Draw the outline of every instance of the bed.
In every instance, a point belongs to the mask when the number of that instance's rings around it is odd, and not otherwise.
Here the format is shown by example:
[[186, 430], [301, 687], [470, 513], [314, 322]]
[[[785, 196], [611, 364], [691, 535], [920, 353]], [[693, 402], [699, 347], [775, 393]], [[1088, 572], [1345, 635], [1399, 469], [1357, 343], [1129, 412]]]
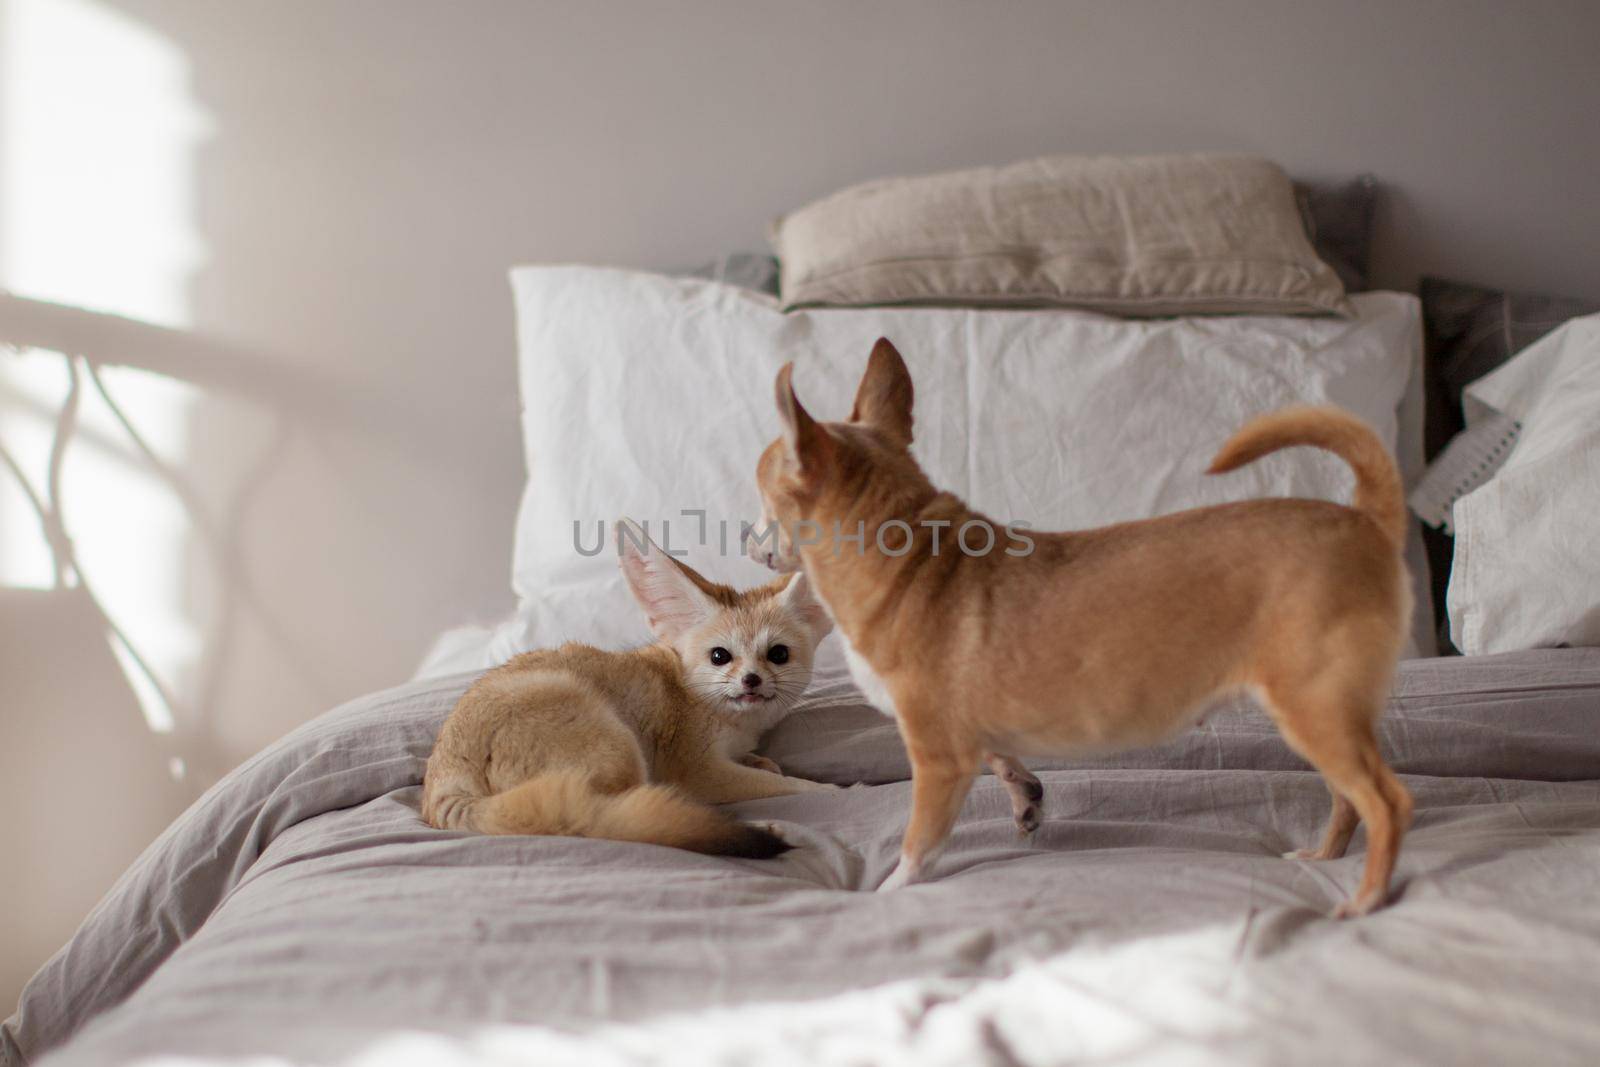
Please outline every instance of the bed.
[[274, 1063], [964, 1063], [1153, 1062], [1284, 1063], [1307, 1055], [1339, 1062], [1508, 1062], [1536, 1043], [1542, 1062], [1595, 1062], [1600, 1040], [1592, 999], [1600, 933], [1593, 888], [1600, 880], [1600, 649], [1408, 661], [1383, 728], [1384, 749], [1417, 797], [1419, 816], [1400, 858], [1397, 903], [1360, 923], [1325, 918], [1358, 877], [1361, 853], [1327, 865], [1284, 860], [1280, 854], [1313, 839], [1327, 810], [1324, 788], [1255, 710], [1236, 708], [1166, 746], [1115, 761], [1043, 763], [1050, 817], [1033, 841], [1018, 840], [1003, 791], [991, 776], [980, 779], [934, 882], [888, 896], [864, 892], [892, 868], [909, 797], [905, 759], [891, 725], [830, 675], [764, 749], [791, 772], [857, 785], [843, 792], [748, 803], [739, 812], [775, 823], [804, 846], [776, 861], [731, 861], [655, 847], [555, 838], [490, 838], [432, 831], [418, 820], [418, 785], [436, 730], [471, 674], [422, 681], [364, 698], [320, 718], [258, 756], [205, 796], [136, 865], [35, 983], [3, 1035], [9, 1063], [39, 1062], [61, 1067], [139, 1060]]
[[[699, 421], [674, 422], [671, 448], [636, 429], [652, 410], [729, 412], [786, 357], [800, 358], [824, 406], [848, 403], [827, 389], [865, 356], [844, 343], [870, 329], [893, 334], [918, 374], [921, 457], [938, 476], [999, 513], [1065, 526], [1249, 495], [1337, 495], [1344, 473], [1314, 457], [1284, 458], [1223, 487], [1198, 477], [1222, 426], [1299, 396], [1338, 402], [1364, 413], [1403, 461], [1421, 456], [1421, 307], [1402, 294], [1357, 294], [1338, 317], [1194, 317], [1132, 322], [1081, 312], [884, 309], [784, 313], [775, 294], [732, 283], [580, 268], [538, 268], [515, 273], [530, 487], [520, 518], [513, 580], [524, 607], [500, 628], [453, 633], [416, 680], [319, 716], [225, 777], [154, 843], [26, 990], [19, 1012], [0, 1029], [0, 1058], [8, 1067], [146, 1062], [206, 1064], [940, 1064], [1402, 1062], [1600, 1061], [1594, 975], [1600, 967], [1600, 731], [1600, 647], [1403, 661], [1380, 737], [1386, 756], [1417, 798], [1417, 820], [1401, 851], [1392, 906], [1356, 922], [1326, 918], [1359, 878], [1363, 846], [1328, 864], [1282, 858], [1315, 839], [1329, 808], [1325, 787], [1251, 704], [1224, 707], [1166, 745], [1115, 757], [1034, 762], [1047, 793], [1045, 825], [1019, 838], [1000, 783], [980, 777], [932, 881], [889, 894], [870, 893], [893, 868], [909, 803], [909, 767], [893, 724], [862, 701], [835, 651], [822, 656], [809, 695], [760, 748], [787, 771], [846, 788], [735, 806], [739, 816], [774, 824], [799, 848], [773, 861], [728, 860], [651, 846], [562, 838], [492, 838], [430, 829], [417, 814], [423, 768], [442, 720], [481, 667], [565, 636], [611, 644], [643, 637], [608, 560], [574, 551], [583, 525], [623, 499], [647, 515], [705, 502], [711, 514], [750, 514], [749, 467], [771, 427], [760, 419], [710, 418], [722, 448], [706, 449]], [[1155, 364], [1173, 377], [1133, 424], [1105, 400]], [[717, 580], [749, 581], [738, 560], [695, 558]], [[599, 458], [562, 451], [582, 426]], [[1038, 484], [1072, 484], [1081, 492], [1042, 498]]]

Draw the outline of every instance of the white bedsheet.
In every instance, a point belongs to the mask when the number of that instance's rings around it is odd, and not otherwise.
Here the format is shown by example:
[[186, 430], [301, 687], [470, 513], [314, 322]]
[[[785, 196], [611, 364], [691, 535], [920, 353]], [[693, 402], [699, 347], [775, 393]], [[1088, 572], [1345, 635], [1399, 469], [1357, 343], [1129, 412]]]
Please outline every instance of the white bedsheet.
[[[1456, 538], [1448, 598], [1453, 641], [1467, 654], [1497, 653], [1536, 647], [1600, 645], [1600, 441], [1600, 315], [1574, 319], [1465, 390], [1469, 433], [1480, 424], [1511, 419], [1517, 433], [1505, 435], [1510, 454], [1487, 480], [1453, 502], [1452, 517]], [[1487, 468], [1495, 457], [1493, 445], [1479, 465]]]

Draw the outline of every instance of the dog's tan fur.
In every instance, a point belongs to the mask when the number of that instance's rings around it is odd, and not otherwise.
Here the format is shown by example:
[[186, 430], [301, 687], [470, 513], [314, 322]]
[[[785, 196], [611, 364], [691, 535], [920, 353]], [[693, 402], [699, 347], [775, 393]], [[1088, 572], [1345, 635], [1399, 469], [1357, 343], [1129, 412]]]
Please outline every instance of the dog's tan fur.
[[[659, 641], [631, 651], [605, 651], [578, 643], [522, 654], [479, 678], [461, 697], [442, 729], [426, 769], [421, 814], [433, 827], [493, 833], [579, 836], [661, 844], [705, 853], [768, 857], [789, 847], [777, 835], [722, 814], [708, 805], [835, 787], [786, 776], [769, 760], [749, 754], [762, 733], [787, 714], [809, 682], [813, 651], [831, 626], [800, 575], [742, 592], [711, 582], [663, 552], [632, 526], [619, 540], [623, 573]], [[708, 662], [711, 648], [726, 649], [732, 657], [725, 665]], [[777, 643], [789, 650], [786, 663], [768, 661]], [[762, 680], [754, 691], [741, 680], [753, 674]]]
[[[912, 457], [912, 384], [905, 363], [883, 339], [874, 347], [849, 422], [819, 424], [799, 405], [787, 365], [776, 382], [784, 433], [760, 457], [758, 479], [767, 516], [784, 531], [766, 551], [756, 543], [750, 553], [781, 571], [803, 566], [846, 641], [858, 681], [897, 721], [913, 765], [913, 803], [899, 864], [883, 889], [916, 881], [946, 838], [981, 763], [987, 760], [1005, 781], [1022, 828], [1037, 820], [1038, 787], [1014, 756], [1113, 750], [1155, 742], [1192, 722], [1218, 699], [1244, 690], [1258, 697], [1290, 746], [1320, 770], [1333, 794], [1333, 813], [1320, 847], [1300, 857], [1342, 856], [1359, 819], [1368, 825], [1368, 853], [1360, 886], [1337, 914], [1363, 914], [1383, 903], [1412, 800], [1380, 756], [1374, 732], [1407, 629], [1411, 604], [1403, 564], [1404, 506], [1398, 473], [1379, 441], [1359, 420], [1330, 408], [1291, 409], [1254, 421], [1223, 446], [1210, 471], [1221, 474], [1285, 446], [1315, 445], [1341, 456], [1357, 474], [1354, 507], [1306, 499], [1255, 500], [1082, 531], [1034, 534], [1031, 555], [1008, 555], [1004, 539], [988, 554], [970, 556], [954, 548], [952, 534], [978, 513], [933, 486]], [[895, 518], [914, 528], [912, 550], [897, 558], [876, 549], [873, 531]], [[865, 548], [791, 533], [866, 529]], [[921, 520], [947, 520], [939, 554]], [[898, 548], [899, 527], [885, 541]]]

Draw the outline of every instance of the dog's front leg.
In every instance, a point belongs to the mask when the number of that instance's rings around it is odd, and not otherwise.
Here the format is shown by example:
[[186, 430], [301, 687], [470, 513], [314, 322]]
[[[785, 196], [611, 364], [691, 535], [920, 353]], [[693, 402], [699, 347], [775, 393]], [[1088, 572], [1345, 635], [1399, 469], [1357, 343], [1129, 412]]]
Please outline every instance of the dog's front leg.
[[936, 755], [909, 746], [913, 778], [912, 812], [903, 840], [900, 860], [888, 879], [878, 887], [879, 892], [891, 891], [919, 880], [944, 846], [977, 772], [978, 753], [974, 752], [964, 757], [955, 753], [940, 752]]
[[1042, 785], [1038, 778], [1026, 770], [1020, 762], [1013, 757], [990, 752], [985, 759], [992, 772], [999, 778], [1007, 790], [1011, 803], [1014, 820], [1021, 835], [1030, 834], [1038, 828], [1042, 817], [1044, 792]]

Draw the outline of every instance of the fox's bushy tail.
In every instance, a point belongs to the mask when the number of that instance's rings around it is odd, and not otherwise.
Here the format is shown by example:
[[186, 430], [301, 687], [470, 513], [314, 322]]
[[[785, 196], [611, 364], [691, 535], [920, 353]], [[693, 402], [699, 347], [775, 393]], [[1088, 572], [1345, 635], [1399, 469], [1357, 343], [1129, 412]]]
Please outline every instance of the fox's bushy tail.
[[1353, 470], [1357, 481], [1352, 507], [1370, 516], [1399, 552], [1403, 550], [1406, 538], [1406, 505], [1399, 470], [1375, 433], [1357, 417], [1335, 407], [1292, 407], [1256, 418], [1237, 431], [1216, 455], [1206, 473], [1215, 474], [1231, 471], [1280, 449], [1296, 446], [1315, 446], [1340, 456]]
[[644, 784], [613, 793], [599, 792], [586, 775], [558, 772], [539, 775], [495, 795], [472, 794], [465, 783], [447, 783], [427, 798], [424, 815], [432, 825], [445, 829], [463, 829], [489, 834], [519, 834], [582, 837], [663, 845], [707, 854], [768, 859], [792, 848], [773, 832], [740, 821], [696, 801], [671, 786]]

